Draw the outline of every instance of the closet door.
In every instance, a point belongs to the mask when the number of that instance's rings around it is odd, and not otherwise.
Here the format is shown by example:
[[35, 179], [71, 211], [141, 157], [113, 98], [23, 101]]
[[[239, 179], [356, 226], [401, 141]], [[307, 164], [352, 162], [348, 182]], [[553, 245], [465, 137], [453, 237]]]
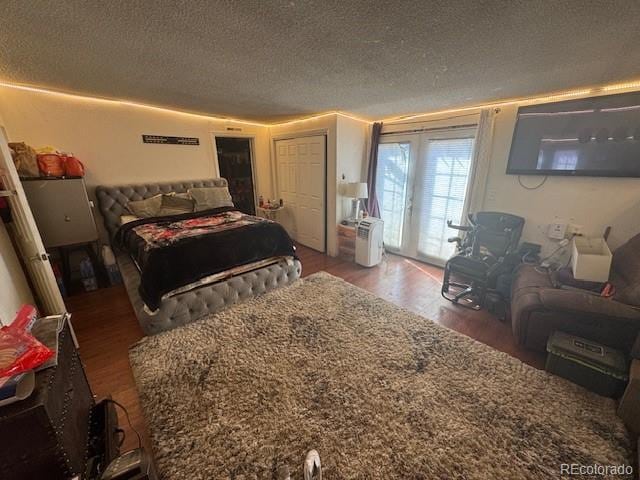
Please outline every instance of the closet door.
[[282, 223], [294, 240], [304, 245], [324, 253], [326, 246], [326, 140], [324, 135], [320, 135], [280, 140], [275, 141], [277, 184], [278, 197], [283, 199], [285, 208], [280, 217]]

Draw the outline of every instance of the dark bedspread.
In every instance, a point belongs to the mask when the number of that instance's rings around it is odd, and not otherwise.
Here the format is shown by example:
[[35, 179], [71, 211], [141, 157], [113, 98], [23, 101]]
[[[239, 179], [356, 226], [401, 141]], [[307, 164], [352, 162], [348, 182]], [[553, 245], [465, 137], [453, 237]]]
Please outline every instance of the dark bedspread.
[[295, 256], [295, 248], [289, 236], [282, 226], [275, 222], [243, 214], [230, 206], [199, 212], [137, 220], [121, 225], [115, 236], [115, 245], [131, 255], [140, 268], [141, 278], [139, 290], [142, 299], [152, 311], [159, 307], [162, 296], [178, 288], [188, 285], [201, 279], [233, 268], [273, 257], [284, 256]]

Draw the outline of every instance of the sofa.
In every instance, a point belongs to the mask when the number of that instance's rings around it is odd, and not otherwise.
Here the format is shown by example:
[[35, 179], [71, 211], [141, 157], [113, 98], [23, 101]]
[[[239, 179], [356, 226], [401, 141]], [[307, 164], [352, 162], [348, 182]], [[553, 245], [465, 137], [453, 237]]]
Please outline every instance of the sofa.
[[579, 290], [558, 288], [552, 274], [544, 269], [530, 265], [522, 265], [516, 270], [512, 286], [511, 307], [512, 331], [518, 343], [528, 348], [539, 351], [545, 351], [547, 340], [553, 331], [559, 330], [596, 341], [612, 347], [621, 349], [635, 358], [640, 358], [640, 345], [633, 346], [640, 331], [640, 233], [614, 251], [609, 281], [616, 287], [613, 297], [605, 298]]

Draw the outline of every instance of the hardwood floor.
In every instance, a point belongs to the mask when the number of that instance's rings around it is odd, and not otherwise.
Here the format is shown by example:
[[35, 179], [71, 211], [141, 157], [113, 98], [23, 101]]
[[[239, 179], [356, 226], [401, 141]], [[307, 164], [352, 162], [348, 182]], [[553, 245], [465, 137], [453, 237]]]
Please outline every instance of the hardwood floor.
[[[329, 257], [299, 245], [298, 251], [303, 267], [303, 276], [324, 270], [396, 304], [520, 359], [537, 368], [543, 368], [544, 358], [542, 354], [525, 350], [518, 346], [512, 337], [510, 325], [499, 321], [489, 313], [482, 311], [474, 311], [453, 305], [440, 296], [442, 269], [398, 256], [388, 255], [380, 267], [368, 268], [337, 258]], [[110, 395], [128, 409], [134, 428], [140, 432], [147, 447], [149, 443], [135, 385], [128, 361], [128, 348], [143, 336], [123, 286], [117, 286], [67, 298], [67, 303], [80, 345], [80, 351], [93, 392], [99, 398]], [[122, 449], [126, 450], [137, 446], [135, 435], [128, 427], [125, 417], [119, 411], [119, 422], [128, 434]]]

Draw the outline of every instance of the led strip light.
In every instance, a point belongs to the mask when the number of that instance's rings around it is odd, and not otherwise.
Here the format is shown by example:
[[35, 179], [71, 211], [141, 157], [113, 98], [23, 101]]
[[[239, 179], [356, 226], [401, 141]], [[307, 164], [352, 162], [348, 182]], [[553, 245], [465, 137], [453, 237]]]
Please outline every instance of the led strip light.
[[[374, 122], [351, 114], [339, 111], [331, 111], [282, 122], [267, 123], [247, 120], [238, 118], [190, 112], [132, 101], [83, 95], [79, 94], [62, 92], [41, 87], [27, 85], [0, 80], [0, 87], [64, 97], [69, 99], [98, 102], [114, 105], [120, 105], [146, 109], [167, 113], [171, 113], [209, 120], [235, 123], [261, 127], [276, 127], [316, 120], [328, 116], [337, 115], [364, 123], [370, 124]], [[568, 90], [556, 93], [543, 95], [510, 99], [464, 107], [446, 109], [420, 113], [383, 118], [375, 121], [389, 123], [399, 122], [426, 117], [479, 110], [487, 108], [497, 108], [513, 104], [532, 103], [543, 103], [576, 97], [582, 97], [618, 91], [631, 91], [640, 89], [640, 81], [629, 81], [588, 88]]]

